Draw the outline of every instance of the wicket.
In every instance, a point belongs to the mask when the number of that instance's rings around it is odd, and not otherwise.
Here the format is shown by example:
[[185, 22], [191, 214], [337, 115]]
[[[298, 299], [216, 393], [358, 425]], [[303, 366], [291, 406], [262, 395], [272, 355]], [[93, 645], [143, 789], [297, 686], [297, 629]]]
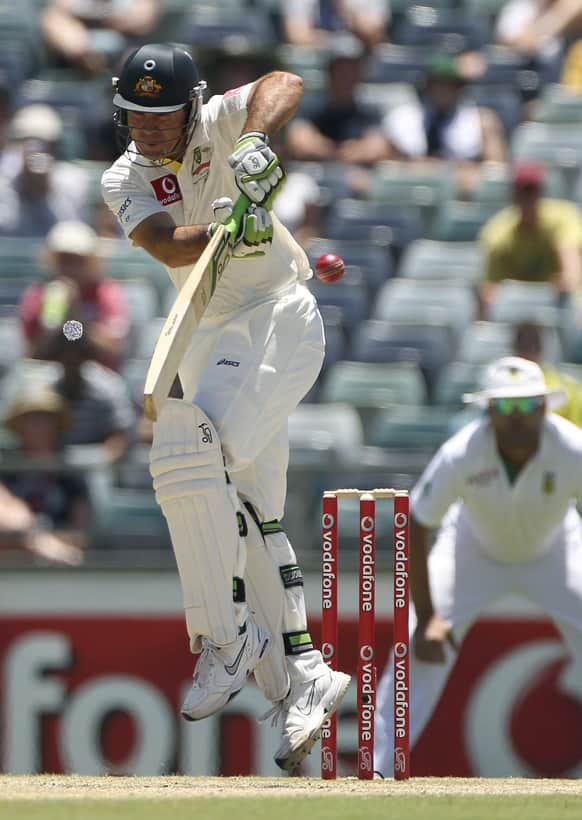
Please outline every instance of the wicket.
[[[409, 627], [408, 623], [409, 603], [409, 501], [408, 492], [392, 489], [338, 489], [323, 492], [322, 519], [322, 652], [325, 662], [333, 669], [337, 669], [338, 643], [338, 570], [339, 548], [338, 503], [341, 498], [359, 498], [359, 596], [357, 688], [358, 736], [357, 773], [360, 779], [373, 779], [374, 716], [376, 696], [375, 628], [376, 533], [376, 500], [393, 500], [393, 641], [394, 663], [394, 776], [398, 781], [410, 777], [409, 722]], [[323, 779], [335, 779], [337, 766], [336, 716], [334, 714], [323, 726], [321, 737], [321, 775]]]

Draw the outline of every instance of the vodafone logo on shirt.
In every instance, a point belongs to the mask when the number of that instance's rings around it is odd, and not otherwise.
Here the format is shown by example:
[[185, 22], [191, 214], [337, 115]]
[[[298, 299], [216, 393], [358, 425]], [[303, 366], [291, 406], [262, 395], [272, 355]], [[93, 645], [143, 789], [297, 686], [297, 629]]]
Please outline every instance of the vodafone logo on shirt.
[[182, 200], [182, 195], [179, 187], [178, 180], [175, 174], [171, 173], [150, 181], [154, 190], [157, 201], [162, 205], [166, 206]]

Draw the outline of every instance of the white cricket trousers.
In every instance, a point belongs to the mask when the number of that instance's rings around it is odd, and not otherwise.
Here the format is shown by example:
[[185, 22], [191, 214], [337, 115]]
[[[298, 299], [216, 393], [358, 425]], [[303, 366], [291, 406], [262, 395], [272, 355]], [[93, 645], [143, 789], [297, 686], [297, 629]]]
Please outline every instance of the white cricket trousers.
[[[582, 672], [582, 526], [576, 510], [571, 509], [547, 552], [539, 559], [528, 564], [510, 565], [498, 563], [486, 556], [468, 525], [463, 523], [462, 517], [449, 517], [441, 529], [430, 553], [428, 562], [430, 586], [435, 610], [452, 624], [453, 633], [459, 645], [480, 613], [497, 599], [509, 594], [523, 596], [541, 608], [554, 622], [572, 656], [572, 661], [564, 681], [579, 679]], [[412, 651], [410, 657], [410, 742], [412, 748], [428, 722], [437, 703], [456, 659], [456, 652], [447, 644], [445, 664], [434, 664], [418, 661]], [[379, 683], [375, 727], [374, 768], [386, 777], [393, 776], [393, 694], [392, 655]], [[416, 617], [411, 606], [410, 633], [412, 637], [416, 623]]]
[[210, 417], [219, 435], [228, 472], [240, 495], [251, 501], [265, 521], [283, 517], [286, 492], [286, 473], [288, 465], [288, 417], [316, 381], [322, 365], [325, 347], [323, 325], [314, 297], [305, 285], [296, 282], [271, 300], [254, 305], [227, 319], [218, 317], [203, 321], [180, 368], [180, 376], [185, 400], [194, 402]]

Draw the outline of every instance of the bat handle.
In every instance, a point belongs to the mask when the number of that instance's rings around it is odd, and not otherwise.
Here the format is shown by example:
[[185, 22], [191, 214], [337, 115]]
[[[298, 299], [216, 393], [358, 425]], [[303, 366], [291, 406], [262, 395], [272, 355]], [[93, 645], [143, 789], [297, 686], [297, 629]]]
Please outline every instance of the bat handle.
[[225, 223], [225, 226], [231, 235], [232, 236], [237, 236], [240, 224], [245, 212], [252, 202], [246, 195], [241, 194], [234, 205], [232, 213], [229, 218]]

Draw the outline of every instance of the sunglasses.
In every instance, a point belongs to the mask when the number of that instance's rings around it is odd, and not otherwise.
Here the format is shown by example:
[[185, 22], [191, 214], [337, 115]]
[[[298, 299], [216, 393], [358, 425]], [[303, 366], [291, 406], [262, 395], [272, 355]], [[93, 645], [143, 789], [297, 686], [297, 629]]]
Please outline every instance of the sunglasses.
[[500, 398], [491, 400], [491, 405], [493, 409], [502, 415], [507, 416], [516, 411], [522, 414], [531, 414], [538, 410], [543, 406], [545, 399], [542, 397], [524, 397], [520, 398]]

